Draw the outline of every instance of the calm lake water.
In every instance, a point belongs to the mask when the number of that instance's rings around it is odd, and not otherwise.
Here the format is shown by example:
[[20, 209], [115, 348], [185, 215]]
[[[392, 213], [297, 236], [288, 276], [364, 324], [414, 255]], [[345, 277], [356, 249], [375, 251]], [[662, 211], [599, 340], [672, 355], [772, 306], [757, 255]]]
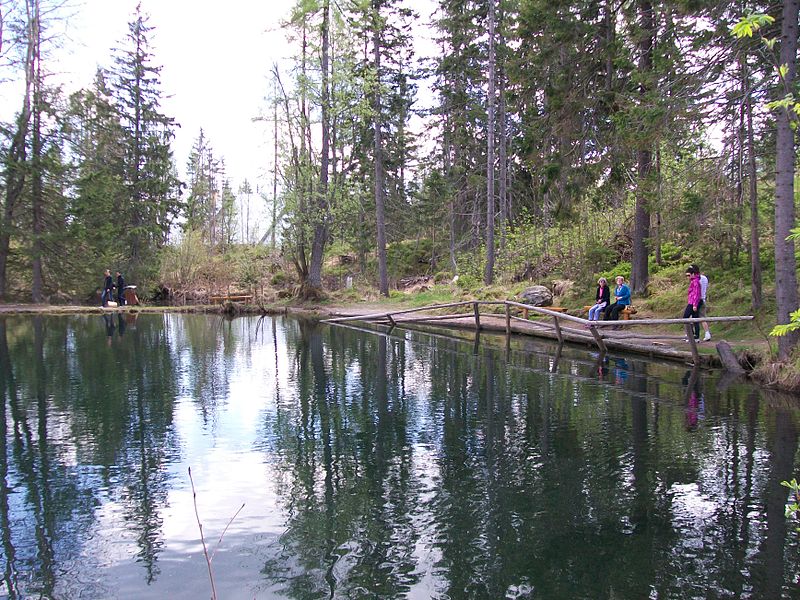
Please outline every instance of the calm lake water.
[[[0, 384], [3, 438], [0, 444], [0, 598], [202, 599], [212, 595], [197, 519], [199, 513], [220, 600], [264, 598], [485, 598], [489, 599], [800, 598], [800, 535], [783, 515], [788, 491], [779, 482], [797, 475], [798, 413], [791, 401], [708, 372], [695, 373], [676, 365], [592, 353], [539, 341], [482, 335], [477, 345], [472, 334], [445, 335], [395, 329], [391, 336], [276, 317], [224, 320], [214, 315], [69, 316], [0, 318]], [[196, 515], [189, 469], [196, 489]]]

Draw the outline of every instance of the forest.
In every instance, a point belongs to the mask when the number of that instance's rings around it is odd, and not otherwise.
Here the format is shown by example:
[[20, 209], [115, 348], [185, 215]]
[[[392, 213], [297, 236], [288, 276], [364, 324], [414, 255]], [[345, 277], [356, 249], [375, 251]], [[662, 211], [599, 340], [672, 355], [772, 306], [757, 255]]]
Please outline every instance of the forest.
[[[67, 94], [50, 83], [50, 27], [59, 7], [50, 0], [3, 1], [2, 55], [7, 58], [6, 79], [24, 80], [13, 121], [3, 124], [0, 230], [0, 302], [93, 302], [104, 265], [116, 265], [144, 290], [163, 290], [185, 302], [220, 289], [250, 289], [264, 296], [318, 301], [354, 282], [361, 295], [391, 296], [406, 278], [422, 277], [472, 294], [503, 293], [530, 282], [569, 280], [588, 290], [600, 274], [629, 276], [635, 297], [659, 298], [690, 264], [699, 262], [738, 313], [769, 314], [768, 327], [799, 319], [795, 252], [794, 135], [799, 115], [794, 96], [798, 31], [798, 0], [772, 4], [690, 0], [437, 0], [432, 14], [420, 15], [413, 2], [397, 0], [299, 0], [281, 24], [291, 56], [264, 74], [272, 81], [261, 119], [270, 124], [271, 184], [257, 193], [248, 181], [233, 185], [210, 139], [200, 130], [189, 157], [175, 157], [172, 144], [181, 116], [164, 114], [159, 57], [151, 48], [158, 31], [141, 7], [131, 16], [127, 35], [88, 88]], [[778, 338], [780, 358], [788, 358], [798, 339], [794, 330]], [[435, 50], [420, 52], [421, 31]]]

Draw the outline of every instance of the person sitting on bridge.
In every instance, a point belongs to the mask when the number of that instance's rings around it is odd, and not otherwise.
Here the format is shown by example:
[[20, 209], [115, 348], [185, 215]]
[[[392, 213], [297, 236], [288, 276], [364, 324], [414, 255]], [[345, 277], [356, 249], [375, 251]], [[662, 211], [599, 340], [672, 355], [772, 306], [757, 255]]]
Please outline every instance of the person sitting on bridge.
[[631, 292], [629, 287], [625, 283], [625, 278], [619, 274], [615, 279], [617, 284], [614, 292], [615, 302], [608, 307], [605, 312], [605, 320], [618, 320], [620, 312], [631, 304]]
[[610, 301], [610, 291], [607, 282], [607, 278], [601, 277], [598, 281], [598, 285], [596, 293], [596, 303], [589, 309], [588, 316], [588, 320], [593, 321], [599, 320], [600, 313], [607, 307]]

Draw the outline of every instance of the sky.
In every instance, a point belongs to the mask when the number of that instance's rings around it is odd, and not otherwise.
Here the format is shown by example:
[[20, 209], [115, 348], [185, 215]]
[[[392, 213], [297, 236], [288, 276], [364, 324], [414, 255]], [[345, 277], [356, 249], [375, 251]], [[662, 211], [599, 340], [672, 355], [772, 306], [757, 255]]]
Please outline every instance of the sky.
[[[255, 191], [264, 190], [271, 198], [273, 165], [271, 111], [266, 100], [271, 86], [271, 70], [275, 62], [285, 64], [294, 51], [281, 27], [296, 0], [228, 0], [221, 3], [208, 0], [67, 0], [70, 17], [57, 27], [64, 29], [57, 48], [53, 49], [47, 67], [53, 75], [51, 80], [62, 84], [65, 95], [90, 86], [98, 67], [109, 68], [113, 66], [114, 49], [124, 47], [129, 24], [139, 1], [151, 27], [150, 41], [154, 65], [161, 66], [162, 113], [175, 119], [179, 125], [173, 145], [173, 156], [180, 175], [184, 178], [189, 153], [202, 128], [217, 158], [223, 158], [234, 193], [247, 178]], [[415, 27], [415, 44], [418, 55], [430, 55], [438, 50], [431, 44], [428, 23], [435, 4], [432, 0], [405, 0], [405, 4], [417, 10], [421, 17]], [[3, 118], [11, 119], [19, 106], [21, 83], [6, 81], [0, 85], [0, 112]], [[263, 113], [268, 121], [254, 121]], [[423, 129], [412, 122], [411, 128]], [[257, 199], [254, 210], [259, 211]]]
[[[270, 124], [252, 121], [265, 109], [271, 65], [288, 57], [290, 50], [280, 26], [293, 4], [294, 0], [228, 0], [222, 3], [205, 0], [141, 0], [143, 12], [150, 15], [151, 41], [155, 65], [162, 65], [163, 112], [180, 123], [173, 148], [178, 171], [183, 175], [190, 150], [202, 127], [216, 155], [224, 157], [228, 174], [236, 190], [245, 177], [252, 183], [270, 181], [272, 165]], [[59, 71], [68, 92], [90, 85], [97, 67], [111, 67], [114, 48], [122, 46], [138, 0], [84, 0], [75, 5], [74, 15], [68, 20], [64, 48], [57, 53], [62, 59]]]

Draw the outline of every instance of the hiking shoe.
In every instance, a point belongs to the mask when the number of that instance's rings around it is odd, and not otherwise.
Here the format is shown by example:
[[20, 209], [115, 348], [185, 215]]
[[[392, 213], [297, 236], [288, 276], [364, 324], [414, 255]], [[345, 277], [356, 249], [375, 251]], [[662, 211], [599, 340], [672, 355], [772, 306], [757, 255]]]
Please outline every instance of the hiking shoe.
[[712, 337], [710, 331], [706, 331], [704, 336], [703, 341], [707, 341], [711, 340]]

